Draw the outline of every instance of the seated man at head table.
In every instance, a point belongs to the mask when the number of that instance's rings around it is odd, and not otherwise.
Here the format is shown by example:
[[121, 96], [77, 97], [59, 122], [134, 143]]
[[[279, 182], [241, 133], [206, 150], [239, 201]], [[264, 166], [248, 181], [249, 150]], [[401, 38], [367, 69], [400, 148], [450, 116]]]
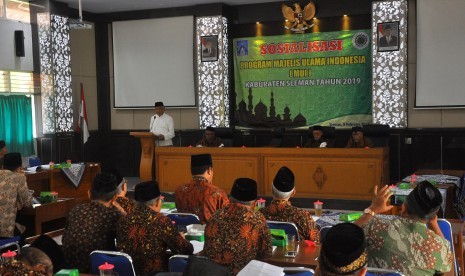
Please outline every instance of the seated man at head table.
[[354, 223], [364, 228], [368, 246], [368, 266], [396, 270], [406, 275], [431, 275], [451, 271], [453, 259], [449, 241], [445, 239], [438, 225], [437, 214], [442, 202], [442, 197], [438, 189], [428, 182], [424, 181], [418, 184], [407, 197], [401, 208], [400, 216], [394, 219], [384, 220], [376, 216], [376, 214], [383, 213], [393, 208], [387, 204], [391, 194], [387, 185], [378, 190], [376, 185], [373, 199], [369, 208], [365, 209], [364, 214]]
[[62, 240], [63, 250], [66, 262], [68, 268], [76, 268], [82, 273], [88, 273], [90, 270], [90, 253], [95, 250], [107, 250], [114, 251], [116, 248], [115, 243], [117, 222], [125, 213], [119, 204], [115, 202], [117, 187], [116, 177], [112, 174], [108, 172], [102, 172], [97, 174], [91, 185], [91, 189], [88, 192], [91, 202], [75, 206], [68, 215], [66, 221]]
[[318, 125], [316, 125], [311, 128], [312, 130], [312, 137], [307, 142], [304, 146], [306, 148], [320, 148], [329, 147], [328, 143], [330, 142], [324, 138], [324, 134], [322, 126]]
[[168, 267], [165, 261], [166, 250], [170, 249], [173, 254], [193, 254], [193, 245], [186, 240], [169, 218], [160, 213], [162, 202], [161, 194], [159, 188], [158, 183], [154, 181], [138, 183], [135, 188], [135, 197], [137, 204], [132, 213], [124, 217], [119, 221], [117, 229], [117, 239], [118, 249], [128, 254], [132, 257], [137, 275], [152, 275], [156, 272], [164, 271], [168, 271]]
[[319, 230], [309, 211], [303, 210], [293, 206], [290, 201], [290, 198], [294, 196], [296, 192], [294, 182], [295, 178], [293, 172], [285, 166], [280, 168], [273, 181], [272, 188], [273, 199], [268, 207], [259, 210], [265, 215], [267, 220], [289, 222], [295, 223], [299, 231], [300, 239], [311, 240], [315, 242], [319, 242]]
[[210, 127], [207, 127], [203, 136], [199, 142], [197, 142], [196, 147], [224, 147], [224, 145], [221, 139], [217, 137], [216, 136], [215, 130], [213, 127], [209, 126]]
[[322, 245], [317, 268], [315, 272], [315, 276], [332, 276], [341, 275], [362, 276], [366, 274], [367, 269], [368, 253], [367, 255], [365, 235], [362, 228], [352, 223], [342, 223], [334, 226], [329, 229], [325, 237], [322, 237]]
[[29, 192], [26, 180], [26, 176], [21, 172], [22, 159], [20, 153], [7, 153], [4, 158], [3, 169], [0, 169], [0, 239], [5, 238], [10, 238], [14, 236], [21, 235], [21, 231], [15, 227], [15, 223], [17, 211], [23, 207], [32, 205], [32, 197]]
[[4, 157], [8, 152], [8, 147], [7, 149], [6, 144], [4, 140], [0, 140], [0, 169], [2, 168], [3, 164]]
[[0, 264], [0, 275], [23, 276], [53, 276], [53, 265], [49, 257], [42, 251], [36, 248], [32, 247], [23, 247], [20, 252], [20, 254], [15, 257], [15, 259], [10, 262], [4, 262]]
[[364, 136], [364, 133], [362, 128], [358, 126], [354, 127], [352, 127], [351, 137], [350, 137], [348, 142], [346, 146], [346, 148], [373, 148], [373, 142], [369, 138]]
[[208, 222], [205, 229], [205, 244], [201, 255], [206, 256], [217, 263], [226, 267], [232, 275], [235, 275], [249, 263], [252, 259], [264, 260], [272, 256], [271, 234], [265, 218], [260, 212], [256, 212], [255, 208], [257, 196], [257, 184], [254, 180], [247, 178], [240, 178], [235, 180], [231, 192], [231, 203], [227, 206], [216, 211], [212, 216]]
[[191, 172], [193, 179], [191, 183], [180, 186], [175, 190], [175, 203], [178, 212], [185, 213], [191, 213], [195, 214], [199, 217], [201, 224], [205, 224], [216, 210], [220, 209], [229, 204], [229, 200], [225, 192], [212, 184], [213, 174], [213, 168], [212, 159], [210, 154], [191, 155]]

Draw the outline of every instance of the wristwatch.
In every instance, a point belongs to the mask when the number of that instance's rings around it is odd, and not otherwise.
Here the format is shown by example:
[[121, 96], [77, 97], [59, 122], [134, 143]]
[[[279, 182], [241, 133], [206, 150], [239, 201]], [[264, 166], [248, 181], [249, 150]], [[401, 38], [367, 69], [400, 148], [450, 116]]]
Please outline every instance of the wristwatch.
[[374, 216], [377, 214], [369, 208], [367, 208], [364, 210], [364, 214], [371, 214], [369, 215]]

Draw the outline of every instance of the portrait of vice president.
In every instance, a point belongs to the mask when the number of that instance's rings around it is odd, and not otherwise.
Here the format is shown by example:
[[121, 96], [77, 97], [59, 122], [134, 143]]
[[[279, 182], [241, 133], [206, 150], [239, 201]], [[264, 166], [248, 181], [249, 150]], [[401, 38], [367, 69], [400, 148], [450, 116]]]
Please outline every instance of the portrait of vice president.
[[378, 24], [378, 36], [379, 40], [378, 45], [378, 50], [381, 51], [397, 50], [399, 49], [398, 32], [398, 22], [393, 22], [389, 23], [384, 23]]

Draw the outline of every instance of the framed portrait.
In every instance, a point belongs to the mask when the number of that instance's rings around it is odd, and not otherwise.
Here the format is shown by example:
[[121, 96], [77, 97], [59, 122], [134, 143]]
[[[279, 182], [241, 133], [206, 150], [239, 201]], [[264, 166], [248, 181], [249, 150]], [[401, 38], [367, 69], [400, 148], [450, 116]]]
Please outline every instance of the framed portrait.
[[399, 20], [394, 22], [388, 22], [378, 23], [377, 28], [377, 48], [378, 52], [389, 51], [399, 51]]
[[217, 35], [213, 35], [211, 36], [202, 36], [201, 39], [201, 61], [204, 62], [217, 61], [218, 59], [218, 37]]

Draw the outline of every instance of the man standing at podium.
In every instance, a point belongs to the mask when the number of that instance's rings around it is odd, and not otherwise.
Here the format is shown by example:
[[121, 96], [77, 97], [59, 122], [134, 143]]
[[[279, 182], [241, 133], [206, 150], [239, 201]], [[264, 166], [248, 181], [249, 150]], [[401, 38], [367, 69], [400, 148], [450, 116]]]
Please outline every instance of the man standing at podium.
[[174, 125], [172, 117], [165, 113], [165, 108], [163, 102], [155, 102], [155, 115], [151, 117], [150, 127], [150, 131], [155, 135], [155, 140], [156, 146], [173, 146], [172, 137], [173, 139], [175, 135], [174, 130]]

